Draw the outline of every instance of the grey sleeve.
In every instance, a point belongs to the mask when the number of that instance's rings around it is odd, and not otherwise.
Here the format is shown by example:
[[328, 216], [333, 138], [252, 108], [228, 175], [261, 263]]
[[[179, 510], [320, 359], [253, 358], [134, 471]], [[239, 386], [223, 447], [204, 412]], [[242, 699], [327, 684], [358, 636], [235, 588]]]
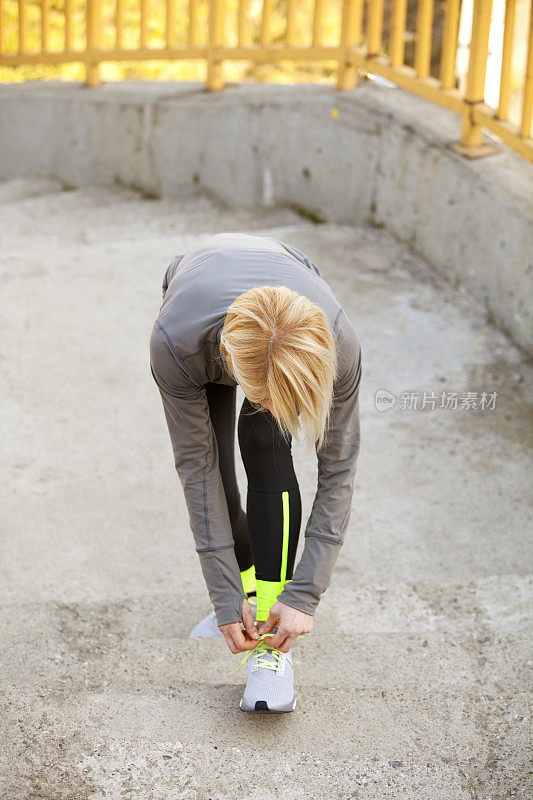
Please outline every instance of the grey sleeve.
[[305, 545], [291, 582], [287, 583], [278, 598], [282, 602], [308, 614], [313, 614], [323, 593], [329, 585], [335, 564], [351, 515], [351, 507], [357, 462], [360, 446], [359, 390], [362, 371], [360, 345], [352, 325], [346, 316], [343, 325], [339, 329], [339, 351], [342, 355], [334, 390], [334, 400], [326, 444], [317, 452], [318, 468], [317, 490], [312, 509], [305, 531]]
[[317, 274], [320, 275], [319, 267], [301, 251], [292, 245], [289, 245], [283, 242], [279, 243], [295, 258]]
[[169, 284], [172, 279], [181, 260], [183, 258], [183, 254], [182, 254], [175, 257], [168, 266], [165, 271], [163, 280], [162, 285], [162, 297], [164, 301], [166, 292], [168, 288]]
[[195, 385], [159, 325], [154, 323], [150, 341], [150, 360], [151, 372], [160, 392], [173, 451], [175, 467], [181, 482], [189, 514], [189, 522], [193, 535], [203, 574], [219, 625], [242, 621], [242, 602], [245, 597], [240, 572], [234, 550], [234, 543], [226, 500], [219, 468], [217, 441], [211, 422], [204, 385]]

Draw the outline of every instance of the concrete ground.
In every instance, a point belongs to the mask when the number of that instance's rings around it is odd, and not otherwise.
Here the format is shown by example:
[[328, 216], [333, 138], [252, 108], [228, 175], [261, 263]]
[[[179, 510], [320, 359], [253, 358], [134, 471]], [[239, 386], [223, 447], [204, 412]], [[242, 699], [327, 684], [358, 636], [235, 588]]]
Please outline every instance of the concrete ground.
[[[288, 208], [239, 213], [202, 195], [184, 200], [153, 200], [126, 189], [87, 188], [66, 192], [54, 181], [23, 179], [0, 183], [2, 318], [2, 416], [4, 475], [1, 488], [1, 800], [94, 800], [122, 798], [176, 800], [330, 800], [338, 799], [487, 800], [530, 797], [528, 740], [531, 675], [531, 441], [532, 366], [487, 319], [479, 304], [432, 273], [424, 263], [381, 229], [312, 223]], [[149, 370], [148, 340], [159, 307], [161, 275], [173, 256], [202, 237], [227, 229], [272, 234], [304, 250], [320, 267], [355, 325], [363, 348], [362, 441], [350, 528], [330, 587], [315, 616], [315, 631], [294, 647], [298, 707], [291, 715], [245, 715], [238, 709], [245, 674], [222, 640], [188, 640], [188, 631], [209, 609], [158, 393]], [[303, 499], [303, 528], [313, 501], [317, 470], [296, 442], [293, 448]], [[495, 408], [439, 409], [441, 392], [496, 393]], [[435, 392], [437, 408], [402, 408], [401, 392]], [[374, 398], [380, 388], [397, 397], [393, 410], [377, 411]], [[239, 481], [245, 498], [245, 474], [238, 458]]]

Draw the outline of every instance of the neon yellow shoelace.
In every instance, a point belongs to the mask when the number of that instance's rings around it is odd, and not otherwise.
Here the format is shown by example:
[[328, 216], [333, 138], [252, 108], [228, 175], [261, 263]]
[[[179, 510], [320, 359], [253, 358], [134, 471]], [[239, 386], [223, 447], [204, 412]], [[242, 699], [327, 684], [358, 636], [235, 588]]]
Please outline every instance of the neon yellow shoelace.
[[[251, 656], [257, 656], [257, 665], [258, 667], [270, 669], [277, 672], [283, 656], [282, 652], [268, 646], [265, 641], [266, 637], [271, 637], [276, 634], [270, 633], [266, 633], [261, 635], [257, 645], [254, 649], [247, 651], [236, 670], [237, 671], [244, 665]], [[267, 660], [265, 656], [270, 655], [274, 657], [274, 661]]]

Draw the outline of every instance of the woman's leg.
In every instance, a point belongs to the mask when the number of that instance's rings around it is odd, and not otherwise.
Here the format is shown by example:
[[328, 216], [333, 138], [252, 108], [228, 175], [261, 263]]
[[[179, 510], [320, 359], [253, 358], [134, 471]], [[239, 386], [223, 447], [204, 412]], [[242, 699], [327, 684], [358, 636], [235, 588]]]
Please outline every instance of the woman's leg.
[[266, 621], [269, 611], [286, 582], [292, 578], [301, 522], [301, 497], [294, 469], [291, 450], [292, 440], [286, 444], [270, 411], [256, 411], [246, 397], [239, 413], [238, 436], [240, 450], [248, 479], [247, 506], [248, 527], [254, 560], [257, 586], [257, 621]]
[[235, 435], [236, 413], [236, 387], [213, 383], [206, 383], [206, 392], [210, 415], [217, 442], [219, 458], [219, 467], [227, 503], [235, 546], [235, 553], [243, 581], [244, 590], [249, 594], [255, 592], [255, 578], [253, 566], [253, 559], [246, 515], [241, 505], [241, 500], [235, 470]]

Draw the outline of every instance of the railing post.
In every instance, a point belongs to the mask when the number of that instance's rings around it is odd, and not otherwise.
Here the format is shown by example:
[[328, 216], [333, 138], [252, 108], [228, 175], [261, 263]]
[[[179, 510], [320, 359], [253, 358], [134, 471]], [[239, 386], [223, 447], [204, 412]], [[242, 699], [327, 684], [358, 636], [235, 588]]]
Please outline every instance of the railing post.
[[314, 5], [313, 26], [312, 41], [312, 45], [316, 46], [321, 44], [323, 36], [323, 0], [315, 0]]
[[50, 12], [49, 0], [41, 0], [41, 52], [47, 53], [49, 49]]
[[273, 13], [274, 9], [273, 4], [273, 0], [263, 0], [262, 16], [261, 20], [260, 37], [260, 43], [261, 47], [267, 47], [271, 42], [271, 33]]
[[381, 49], [382, 43], [383, 11], [383, 0], [369, 0], [367, 23], [367, 48], [369, 57], [379, 55]]
[[86, 85], [92, 87], [99, 86], [101, 82], [99, 71], [99, 63], [95, 52], [99, 42], [100, 20], [100, 0], [87, 0], [87, 43], [86, 66], [87, 70], [86, 81]]
[[149, 9], [147, 0], [141, 0], [140, 5], [140, 46], [142, 50], [148, 46], [148, 13]]
[[391, 44], [390, 48], [391, 66], [400, 66], [404, 64], [405, 52], [404, 31], [405, 33], [407, 6], [407, 0], [395, 0], [393, 10]]
[[460, 12], [460, 0], [447, 0], [445, 7], [444, 33], [442, 42], [440, 70], [440, 78], [443, 89], [455, 88], [455, 64], [457, 48], [458, 31]]
[[475, 122], [472, 112], [473, 106], [484, 101], [484, 91], [488, 53], [488, 46], [492, 6], [492, 0], [474, 0], [473, 19], [466, 92], [464, 101], [466, 105], [463, 120], [461, 142], [467, 148], [480, 146], [482, 141], [482, 126]]
[[18, 33], [18, 52], [21, 54], [26, 52], [27, 48], [26, 36], [27, 32], [26, 0], [18, 0], [18, 24], [19, 28]]
[[433, 0], [418, 0], [417, 11], [415, 55], [415, 69], [419, 78], [425, 78], [429, 76], [430, 72], [432, 42]]
[[116, 0], [115, 13], [115, 42], [117, 49], [123, 49], [124, 35], [124, 16], [125, 18], [124, 10], [125, 0]]
[[522, 117], [521, 121], [520, 132], [523, 137], [531, 137], [532, 133], [533, 95], [533, 7], [530, 11], [529, 33], [528, 40], [528, 50], [525, 81], [523, 96]]
[[357, 67], [349, 62], [347, 55], [347, 51], [350, 47], [359, 43], [361, 31], [362, 17], [362, 0], [343, 0], [342, 15], [341, 37], [340, 42], [341, 58], [338, 68], [336, 89], [340, 90], [352, 88], [357, 85]]
[[499, 101], [497, 115], [499, 119], [507, 120], [508, 115], [511, 73], [513, 42], [514, 37], [515, 15], [515, 0], [507, 0], [506, 6], [503, 43]]
[[286, 20], [285, 43], [286, 46], [289, 46], [295, 43], [295, 0], [287, 0], [286, 13]]
[[170, 49], [174, 46], [174, 5], [173, 0], [166, 0], [166, 9], [165, 20], [166, 24], [165, 37], [165, 41], [166, 47]]
[[210, 5], [209, 14], [208, 50], [207, 59], [207, 72], [206, 87], [208, 91], [218, 91], [224, 87], [224, 81], [222, 71], [222, 62], [215, 54], [214, 50], [223, 44], [223, 38], [225, 7], [224, 0], [209, 0]]
[[65, 0], [64, 14], [65, 34], [65, 50], [69, 52], [72, 50], [73, 33], [73, 0]]
[[189, 0], [189, 23], [188, 40], [189, 46], [194, 47], [198, 44], [198, 0]]

